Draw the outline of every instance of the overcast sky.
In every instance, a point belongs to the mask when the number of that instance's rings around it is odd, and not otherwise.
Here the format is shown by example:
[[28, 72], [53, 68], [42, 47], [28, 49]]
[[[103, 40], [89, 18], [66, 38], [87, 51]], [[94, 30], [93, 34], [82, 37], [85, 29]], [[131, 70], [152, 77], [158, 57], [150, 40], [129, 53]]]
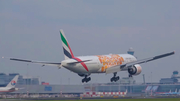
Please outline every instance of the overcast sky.
[[[146, 80], [147, 82], [151, 82], [151, 71], [152, 73], [152, 82], [159, 82], [160, 78], [167, 78], [171, 76], [173, 71], [177, 69], [180, 73], [180, 68], [179, 64], [180, 60], [180, 10], [180, 0], [104, 0], [0, 0], [0, 56], [37, 60], [41, 61], [60, 62], [64, 59], [63, 51], [59, 33], [59, 29], [63, 29], [75, 56], [96, 55], [111, 54], [119, 54], [126, 53], [129, 47], [133, 47], [136, 56], [141, 59], [173, 51], [177, 51], [175, 55], [151, 62], [142, 65], [143, 69], [142, 73], [138, 76], [134, 76], [136, 82], [143, 82], [142, 74], [145, 74]], [[51, 84], [81, 84], [81, 79], [78, 75], [63, 68], [59, 69], [55, 67], [47, 66], [43, 67], [37, 64], [30, 64], [19, 62], [11, 61], [7, 59], [0, 59], [0, 73], [19, 73], [22, 75], [36, 77], [40, 77], [41, 81], [45, 81]], [[90, 83], [108, 83], [113, 74], [92, 74]], [[125, 72], [118, 72], [119, 77], [127, 77], [129, 73]]]

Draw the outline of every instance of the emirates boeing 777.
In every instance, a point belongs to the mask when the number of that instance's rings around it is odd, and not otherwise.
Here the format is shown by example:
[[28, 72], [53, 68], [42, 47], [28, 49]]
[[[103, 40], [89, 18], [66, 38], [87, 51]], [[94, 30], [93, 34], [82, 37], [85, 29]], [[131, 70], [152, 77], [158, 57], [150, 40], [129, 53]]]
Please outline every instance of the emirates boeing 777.
[[82, 80], [82, 82], [88, 82], [92, 79], [91, 78], [87, 76], [89, 76], [94, 73], [104, 73], [109, 74], [107, 73], [112, 73], [114, 74], [112, 78], [110, 80], [111, 82], [115, 82], [119, 80], [119, 76], [116, 76], [118, 71], [128, 71], [129, 75], [129, 77], [131, 77], [135, 75], [139, 75], [141, 73], [142, 69], [140, 65], [140, 64], [152, 61], [158, 59], [168, 56], [172, 55], [176, 52], [171, 52], [144, 59], [140, 60], [137, 60], [133, 55], [127, 54], [115, 54], [103, 55], [85, 56], [80, 56], [76, 57], [73, 53], [63, 31], [64, 30], [60, 30], [60, 34], [63, 48], [65, 60], [61, 61], [60, 63], [44, 62], [28, 60], [24, 59], [10, 58], [10, 60], [20, 61], [25, 62], [35, 63], [42, 64], [42, 66], [47, 65], [57, 66], [59, 68], [63, 67], [73, 72], [78, 74], [79, 76], [84, 77]]

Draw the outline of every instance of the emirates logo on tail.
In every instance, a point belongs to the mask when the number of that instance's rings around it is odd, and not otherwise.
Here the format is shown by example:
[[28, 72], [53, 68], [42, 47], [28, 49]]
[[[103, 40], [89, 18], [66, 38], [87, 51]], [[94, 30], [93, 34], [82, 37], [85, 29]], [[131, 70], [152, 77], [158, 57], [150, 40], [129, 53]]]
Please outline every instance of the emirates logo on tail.
[[16, 83], [17, 82], [13, 80], [12, 82], [11, 80], [11, 84], [13, 87]]

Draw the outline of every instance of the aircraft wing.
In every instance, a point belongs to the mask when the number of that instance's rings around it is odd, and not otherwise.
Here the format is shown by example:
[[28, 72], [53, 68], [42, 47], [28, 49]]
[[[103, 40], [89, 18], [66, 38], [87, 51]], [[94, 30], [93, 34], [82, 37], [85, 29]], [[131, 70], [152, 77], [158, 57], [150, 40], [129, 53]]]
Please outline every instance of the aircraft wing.
[[135, 61], [134, 62], [130, 62], [125, 64], [117, 65], [110, 67], [106, 69], [106, 74], [111, 73], [118, 72], [126, 68], [126, 69], [130, 68], [134, 65], [136, 64], [140, 64], [148, 62], [159, 59], [165, 57], [175, 54], [175, 52], [169, 52], [171, 53], [167, 53], [160, 55], [156, 56], [144, 59]]
[[23, 59], [11, 58], [9, 59], [11, 60], [25, 62], [34, 63], [41, 64], [43, 66], [47, 65], [54, 66], [60, 66], [62, 64], [60, 63], [55, 63], [47, 62], [35, 61]]

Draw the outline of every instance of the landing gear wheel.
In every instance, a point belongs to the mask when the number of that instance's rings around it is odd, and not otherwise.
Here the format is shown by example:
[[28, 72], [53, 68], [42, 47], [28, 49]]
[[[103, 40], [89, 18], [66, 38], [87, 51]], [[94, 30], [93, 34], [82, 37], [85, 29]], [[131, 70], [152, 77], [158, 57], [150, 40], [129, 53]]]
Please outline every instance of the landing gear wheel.
[[117, 77], [114, 77], [114, 82], [118, 81], [117, 80]]
[[133, 76], [129, 74], [129, 77], [131, 77]]
[[115, 82], [119, 80], [119, 76], [118, 76], [116, 77], [115, 78]]
[[88, 79], [88, 83], [91, 79], [91, 78], [90, 76]]
[[111, 82], [115, 81], [113, 80], [115, 79], [111, 78]]
[[86, 83], [90, 81], [91, 80], [90, 76], [89, 78], [86, 78]]
[[84, 79], [82, 79], [82, 83], [86, 82], [86, 83], [90, 81], [91, 79], [91, 77], [86, 78], [88, 77], [86, 75]]
[[86, 82], [85, 81], [85, 77], [83, 80], [82, 78], [82, 83]]
[[119, 76], [117, 76], [117, 82], [119, 80]]
[[112, 77], [110, 81], [113, 82], [114, 81], [115, 82], [119, 80], [119, 76], [115, 77]]

